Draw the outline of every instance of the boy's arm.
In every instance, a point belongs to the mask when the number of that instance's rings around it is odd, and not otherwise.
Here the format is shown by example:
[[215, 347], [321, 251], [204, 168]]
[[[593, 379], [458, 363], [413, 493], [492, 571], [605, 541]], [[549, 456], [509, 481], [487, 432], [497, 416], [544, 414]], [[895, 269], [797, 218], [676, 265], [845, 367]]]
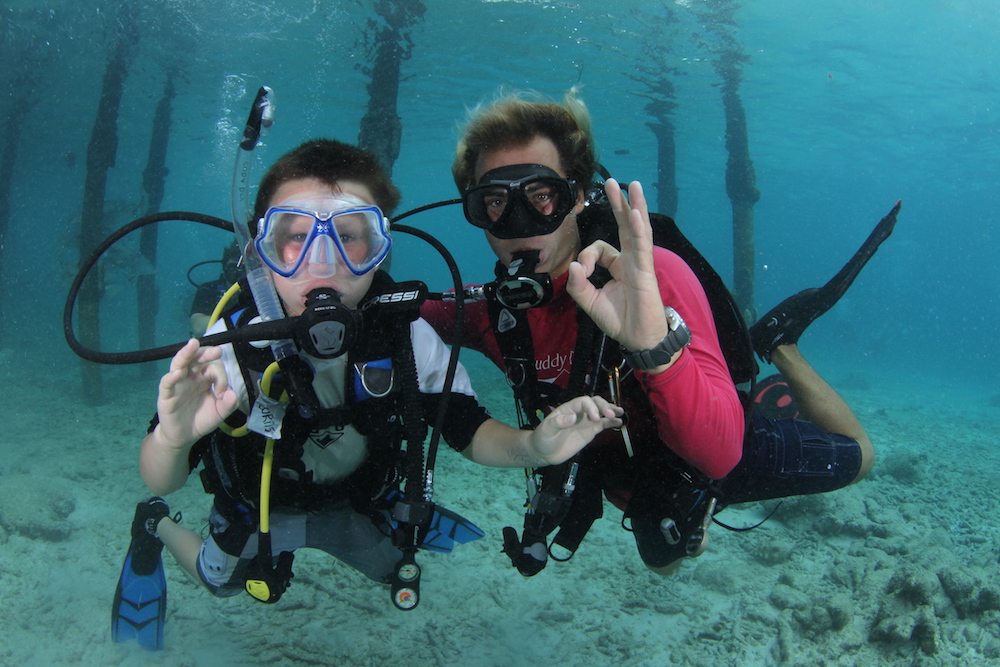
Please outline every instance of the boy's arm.
[[140, 470], [143, 480], [154, 495], [163, 496], [177, 490], [183, 486], [190, 472], [188, 458], [192, 444], [185, 447], [175, 447], [164, 441], [158, 425], [143, 439], [140, 450]]
[[608, 428], [616, 428], [622, 426], [622, 409], [611, 404], [600, 397], [580, 396], [558, 407], [549, 414], [534, 431], [519, 430], [493, 419], [485, 420], [476, 431], [469, 446], [461, 450], [462, 454], [474, 462], [494, 467], [532, 468], [557, 464], [566, 461], [592, 441], [597, 434]]

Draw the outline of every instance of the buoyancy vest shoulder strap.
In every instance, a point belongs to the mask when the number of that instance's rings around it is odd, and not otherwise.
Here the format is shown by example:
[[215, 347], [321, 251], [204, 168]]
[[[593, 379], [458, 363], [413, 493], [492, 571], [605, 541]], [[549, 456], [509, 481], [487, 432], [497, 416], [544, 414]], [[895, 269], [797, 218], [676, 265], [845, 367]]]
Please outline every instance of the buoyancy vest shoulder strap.
[[515, 398], [526, 422], [533, 427], [539, 424], [539, 412], [577, 396], [588, 392], [586, 385], [588, 374], [593, 364], [595, 347], [600, 334], [592, 319], [580, 309], [576, 308], [577, 336], [568, 385], [564, 388], [538, 380], [533, 343], [528, 318], [528, 310], [509, 309], [491, 297], [488, 301], [488, 311], [492, 330], [503, 358], [508, 381], [514, 392]]
[[758, 373], [758, 367], [752, 351], [747, 325], [733, 296], [721, 277], [704, 257], [682, 233], [672, 218], [656, 213], [650, 215], [653, 231], [653, 239], [655, 244], [673, 251], [687, 263], [701, 283], [709, 300], [719, 338], [720, 344], [732, 377], [737, 385], [752, 382]]
[[539, 422], [537, 414], [543, 407], [537, 386], [538, 382], [527, 310], [512, 309], [504, 306], [495, 299], [488, 299], [488, 310], [491, 327], [504, 360], [504, 368], [508, 383], [513, 390], [516, 403], [521, 413], [520, 418], [534, 428]]

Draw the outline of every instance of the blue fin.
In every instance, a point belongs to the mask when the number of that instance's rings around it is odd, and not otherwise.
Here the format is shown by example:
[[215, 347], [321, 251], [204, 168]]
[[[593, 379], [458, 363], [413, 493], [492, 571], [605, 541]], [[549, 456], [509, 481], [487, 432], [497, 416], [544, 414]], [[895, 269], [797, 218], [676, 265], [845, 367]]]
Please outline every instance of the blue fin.
[[167, 599], [166, 582], [160, 554], [163, 545], [149, 534], [133, 539], [126, 557], [116, 591], [112, 611], [112, 639], [119, 643], [135, 638], [141, 646], [149, 650], [162, 649]]
[[430, 528], [420, 547], [426, 549], [441, 553], [450, 553], [456, 544], [464, 544], [482, 538], [485, 532], [468, 520], [456, 513], [436, 505], [433, 515]]
[[[454, 548], [456, 544], [464, 544], [484, 537], [485, 533], [477, 526], [460, 515], [439, 505], [435, 505], [428, 532], [421, 544], [420, 548], [441, 553], [450, 553]], [[395, 520], [391, 518], [392, 512], [388, 508], [394, 502], [402, 498], [402, 493], [397, 489], [393, 489], [384, 497], [387, 507], [383, 509], [393, 529], [399, 525]]]

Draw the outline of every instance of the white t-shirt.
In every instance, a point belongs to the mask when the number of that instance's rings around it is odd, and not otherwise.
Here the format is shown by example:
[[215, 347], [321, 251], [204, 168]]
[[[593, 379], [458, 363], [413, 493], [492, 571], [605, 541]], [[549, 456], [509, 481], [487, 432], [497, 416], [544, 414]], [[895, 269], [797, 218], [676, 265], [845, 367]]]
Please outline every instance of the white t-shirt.
[[[314, 483], [328, 483], [343, 479], [359, 467], [367, 457], [367, 447], [364, 436], [357, 432], [352, 425], [347, 425], [342, 431], [332, 427], [311, 433], [304, 444], [303, 460], [306, 470], [312, 472]], [[410, 331], [420, 392], [430, 394], [443, 391], [450, 351], [426, 321], [418, 319], [411, 323]], [[313, 387], [323, 408], [333, 408], [342, 405], [345, 397], [345, 381], [349, 376], [353, 382], [353, 373], [347, 373], [347, 355], [332, 359], [316, 359], [304, 353], [299, 353], [315, 371]], [[250, 413], [249, 395], [231, 343], [222, 345], [222, 359], [230, 386], [237, 393], [239, 409], [246, 414]], [[467, 371], [458, 364], [451, 391], [476, 398]], [[218, 333], [225, 330], [225, 324], [219, 321], [206, 334]], [[295, 476], [294, 470], [277, 470], [279, 476]]]

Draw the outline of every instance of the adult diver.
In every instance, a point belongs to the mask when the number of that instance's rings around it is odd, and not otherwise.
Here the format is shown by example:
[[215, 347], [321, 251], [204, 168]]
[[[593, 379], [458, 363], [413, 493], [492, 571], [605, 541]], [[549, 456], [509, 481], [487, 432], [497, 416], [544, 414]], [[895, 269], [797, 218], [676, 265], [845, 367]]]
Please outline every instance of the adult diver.
[[[796, 345], [805, 328], [835, 304], [895, 225], [898, 203], [848, 264], [826, 287], [797, 293], [766, 314], [748, 331], [724, 283], [668, 218], [649, 213], [641, 185], [634, 181], [625, 192], [613, 178], [593, 179], [598, 172], [589, 114], [574, 90], [560, 104], [512, 94], [472, 110], [457, 146], [452, 171], [467, 221], [480, 229], [497, 257], [496, 281], [467, 293], [485, 298], [466, 307], [463, 344], [483, 353], [506, 373], [525, 425], [532, 426], [564, 397], [582, 391], [604, 395], [625, 408], [627, 427], [599, 435], [592, 444], [560, 465], [528, 470], [528, 508], [521, 533], [511, 527], [504, 530], [504, 547], [514, 566], [527, 577], [539, 573], [551, 555], [565, 561], [575, 552], [593, 521], [602, 514], [603, 495], [623, 512], [622, 525], [631, 531], [644, 564], [658, 574], [671, 574], [685, 558], [701, 555], [707, 544], [707, 531], [717, 511], [726, 505], [835, 490], [864, 479], [874, 462], [873, 444], [851, 409], [803, 358]], [[751, 386], [758, 370], [750, 349], [780, 370], [803, 419], [769, 418], [754, 409]], [[456, 311], [449, 302], [425, 302], [420, 312], [449, 343]]]

